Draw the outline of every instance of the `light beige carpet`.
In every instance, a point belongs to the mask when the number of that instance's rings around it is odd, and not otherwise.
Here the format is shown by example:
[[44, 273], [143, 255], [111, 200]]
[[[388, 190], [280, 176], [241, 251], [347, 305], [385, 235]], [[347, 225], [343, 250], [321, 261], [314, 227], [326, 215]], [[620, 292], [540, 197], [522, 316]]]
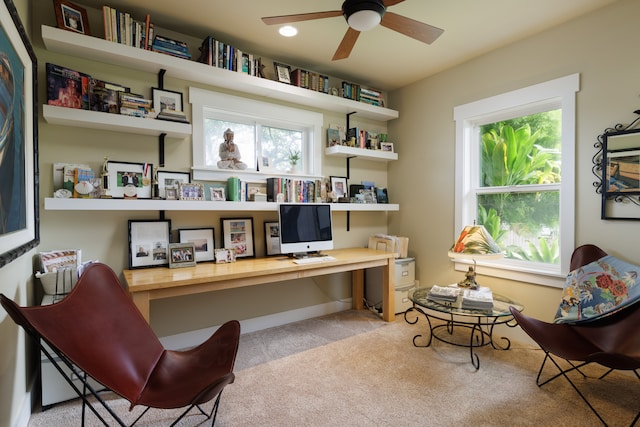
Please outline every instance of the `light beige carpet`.
[[[323, 337], [320, 325], [324, 324], [328, 335], [332, 327], [330, 316], [248, 335], [241, 343], [235, 383], [224, 389], [216, 426], [427, 426], [597, 426], [601, 424], [566, 381], [557, 380], [541, 388], [535, 386], [535, 378], [544, 353], [529, 345], [514, 343], [509, 351], [494, 350], [489, 347], [479, 349], [480, 369], [476, 371], [471, 365], [468, 350], [437, 342], [429, 348], [413, 347], [413, 336], [425, 332], [426, 322], [422, 319], [415, 325], [407, 324], [401, 315], [394, 323], [385, 324], [366, 312], [351, 314], [339, 318], [344, 339], [323, 343], [333, 337]], [[576, 381], [611, 426], [627, 426], [640, 409], [640, 380], [629, 375], [614, 373], [602, 381], [592, 378]], [[33, 415], [28, 427], [80, 425], [78, 403], [73, 401]], [[177, 412], [153, 410], [139, 426], [168, 426]], [[130, 422], [140, 409], [127, 413], [128, 404], [121, 399], [110, 397], [120, 414], [124, 413]], [[201, 415], [190, 415], [179, 424], [185, 426], [208, 425]], [[298, 353], [290, 349], [297, 340], [307, 342]], [[275, 353], [274, 359], [263, 362], [259, 359], [270, 352]], [[596, 368], [589, 371], [594, 378], [604, 371]], [[288, 355], [278, 355], [286, 347]], [[353, 325], [355, 336], [350, 331], [349, 324]], [[94, 418], [88, 425], [98, 425]]]

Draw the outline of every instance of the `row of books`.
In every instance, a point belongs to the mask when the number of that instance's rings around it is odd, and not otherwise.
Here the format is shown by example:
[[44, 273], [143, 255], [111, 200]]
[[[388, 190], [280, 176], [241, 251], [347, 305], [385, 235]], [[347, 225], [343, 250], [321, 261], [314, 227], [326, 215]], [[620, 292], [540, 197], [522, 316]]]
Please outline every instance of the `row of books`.
[[63, 166], [63, 184], [62, 188], [70, 193], [72, 198], [94, 198], [99, 197], [99, 193], [100, 189], [96, 182], [95, 172], [87, 165], [77, 165], [69, 164]]
[[329, 93], [329, 76], [298, 68], [292, 71], [290, 76], [292, 85], [307, 89], [324, 93]]
[[156, 116], [153, 107], [153, 101], [145, 98], [141, 95], [128, 92], [119, 92], [119, 110], [120, 114], [125, 115], [144, 118], [155, 118]]
[[261, 58], [257, 57], [250, 53], [245, 52], [234, 46], [215, 39], [213, 36], [207, 36], [203, 41], [199, 49], [201, 53], [196, 61], [215, 67], [259, 77], [264, 77], [262, 70], [262, 63]]
[[385, 104], [384, 99], [384, 94], [380, 91], [363, 87], [358, 84], [343, 81], [340, 93], [342, 97], [370, 104], [376, 106], [384, 107]]
[[130, 88], [117, 84], [96, 79], [85, 73], [50, 63], [46, 63], [47, 91], [47, 104], [71, 108], [114, 113], [120, 113], [119, 98], [118, 94], [122, 92], [130, 93]]
[[279, 177], [272, 177], [267, 179], [266, 189], [268, 202], [274, 202], [278, 201], [278, 193], [283, 195], [283, 202], [292, 203], [318, 203], [323, 202], [323, 193], [326, 200], [326, 190], [322, 191], [325, 187], [321, 180], [308, 180], [294, 179]]
[[151, 40], [153, 40], [154, 27], [150, 20], [150, 15], [147, 14], [144, 21], [136, 20], [127, 12], [120, 12], [115, 9], [108, 6], [103, 6], [103, 17], [105, 40], [139, 48], [149, 50], [151, 49]]

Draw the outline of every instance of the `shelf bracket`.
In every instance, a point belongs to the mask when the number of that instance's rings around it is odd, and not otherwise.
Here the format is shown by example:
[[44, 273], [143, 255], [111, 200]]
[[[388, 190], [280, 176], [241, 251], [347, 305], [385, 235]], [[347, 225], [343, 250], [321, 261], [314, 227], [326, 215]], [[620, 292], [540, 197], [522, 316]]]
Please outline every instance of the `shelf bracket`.
[[160, 89], [164, 89], [164, 78], [166, 71], [165, 69], [160, 69], [160, 71], [158, 73], [158, 88]]
[[347, 211], [346, 214], [346, 231], [349, 232], [350, 230], [350, 217], [351, 211]]
[[159, 163], [158, 167], [164, 167], [165, 165], [165, 143], [166, 133], [161, 133], [159, 136]]

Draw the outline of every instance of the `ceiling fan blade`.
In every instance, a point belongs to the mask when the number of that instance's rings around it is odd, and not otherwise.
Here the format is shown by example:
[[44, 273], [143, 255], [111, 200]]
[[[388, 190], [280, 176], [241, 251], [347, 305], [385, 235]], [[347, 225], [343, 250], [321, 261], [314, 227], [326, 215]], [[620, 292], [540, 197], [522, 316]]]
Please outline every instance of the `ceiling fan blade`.
[[430, 44], [434, 41], [444, 32], [444, 30], [391, 12], [387, 11], [383, 17], [380, 25], [427, 44]]
[[331, 11], [308, 13], [289, 15], [266, 17], [262, 18], [263, 22], [268, 25], [274, 25], [305, 21], [319, 19], [342, 16], [342, 10], [337, 10], [335, 11]]
[[406, 0], [383, 0], [383, 2], [384, 6], [388, 8], [389, 7], [403, 2]]
[[335, 53], [332, 59], [333, 61], [347, 58], [350, 54], [361, 32], [353, 29], [354, 28], [349, 27]]

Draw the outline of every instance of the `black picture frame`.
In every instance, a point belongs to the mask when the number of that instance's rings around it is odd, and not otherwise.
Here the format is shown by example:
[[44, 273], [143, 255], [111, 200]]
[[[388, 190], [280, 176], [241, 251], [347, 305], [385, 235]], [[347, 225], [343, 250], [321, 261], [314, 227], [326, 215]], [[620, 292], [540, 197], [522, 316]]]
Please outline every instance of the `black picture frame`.
[[279, 223], [276, 219], [276, 221], [264, 221], [265, 252], [267, 256], [281, 255], [280, 240], [280, 236]]
[[[11, 103], [3, 106], [7, 119], [2, 128], [6, 130], [6, 140], [0, 144], [0, 150], [3, 154], [0, 166], [0, 260], [0, 267], [4, 266], [38, 245], [40, 239], [39, 220], [39, 200], [38, 141], [37, 58], [12, 0], [4, 0], [0, 9], [0, 49], [3, 54], [0, 61], [3, 71], [0, 84], [10, 95]], [[17, 79], [13, 76], [22, 76]]]
[[291, 84], [291, 66], [277, 62], [274, 62], [275, 73], [277, 81], [282, 83]]
[[231, 249], [235, 251], [236, 258], [255, 257], [255, 244], [253, 222], [253, 218], [221, 218], [222, 242], [223, 249]]
[[193, 243], [195, 248], [195, 262], [205, 262], [214, 261], [215, 245], [215, 241], [214, 236], [215, 232], [213, 227], [206, 228], [186, 228], [178, 230], [179, 240], [180, 243]]
[[128, 220], [128, 241], [129, 263], [129, 269], [154, 267], [165, 266], [169, 265], [168, 251], [171, 240], [171, 220]]

